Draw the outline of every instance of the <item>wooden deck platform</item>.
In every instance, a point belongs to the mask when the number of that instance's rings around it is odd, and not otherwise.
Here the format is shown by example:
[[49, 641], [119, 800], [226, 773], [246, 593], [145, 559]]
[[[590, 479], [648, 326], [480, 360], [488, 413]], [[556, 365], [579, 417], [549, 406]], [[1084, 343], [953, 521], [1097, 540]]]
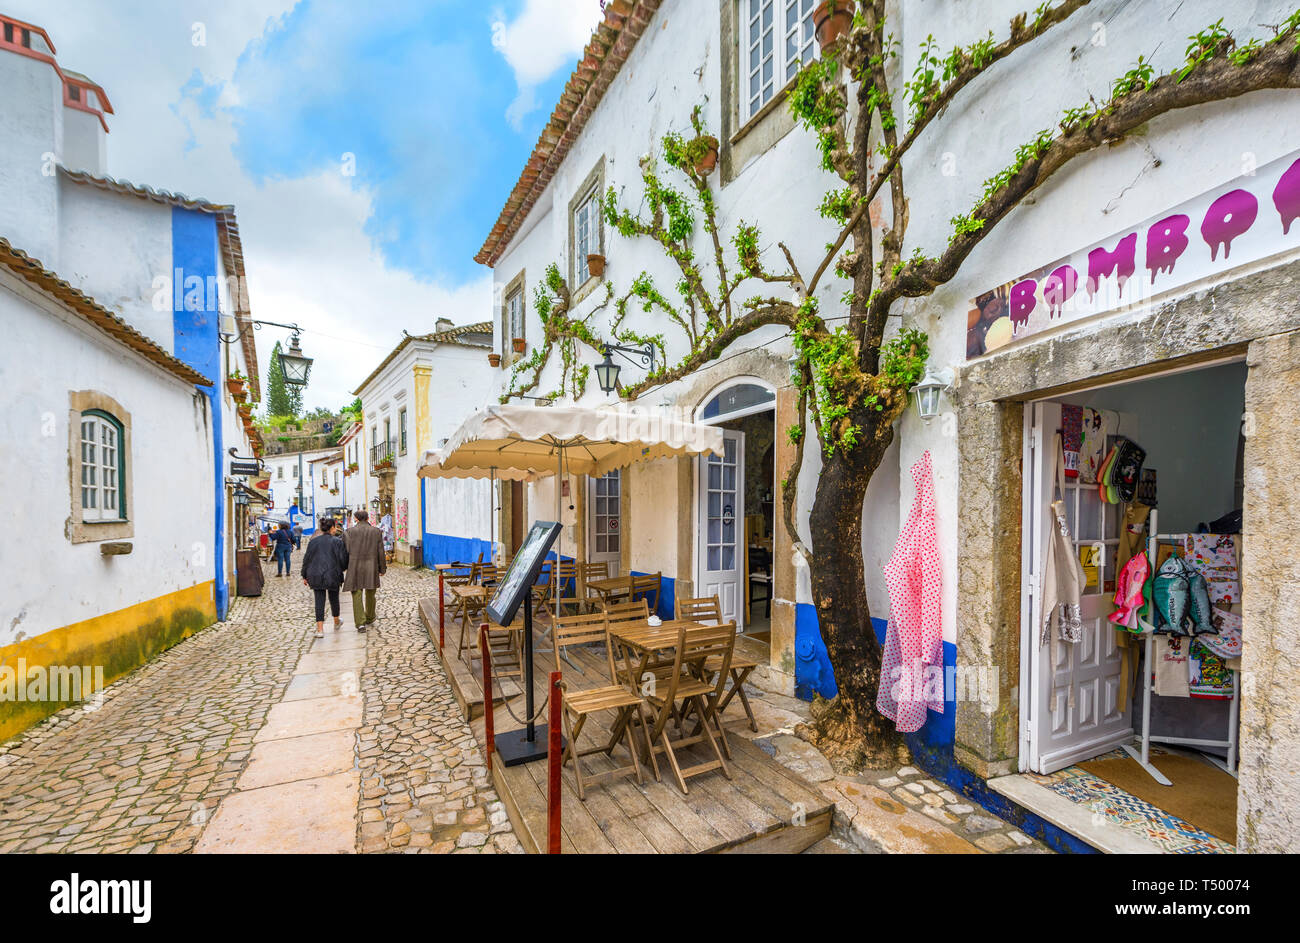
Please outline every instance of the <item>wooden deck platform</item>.
[[[644, 785], [628, 777], [588, 788], [586, 802], [578, 800], [570, 766], [562, 771], [562, 853], [798, 853], [829, 835], [834, 807], [817, 789], [735, 732], [748, 723], [736, 700], [726, 715], [732, 779], [717, 770], [688, 780], [688, 793], [684, 796], [664, 767], [664, 780], [657, 783], [648, 768]], [[495, 761], [492, 776], [519, 839], [529, 853], [546, 849], [546, 761], [507, 768]], [[448, 624], [442, 659], [458, 701], [471, 710], [466, 714], [481, 745], [484, 741], [483, 700], [478, 661], [472, 669], [456, 656], [454, 638], [459, 637], [459, 624]], [[605, 656], [600, 650], [575, 648], [568, 653], [575, 666], [564, 665], [565, 683], [585, 688], [603, 683]], [[535, 702], [543, 705], [553, 657], [549, 651], [535, 655]], [[595, 745], [605, 737], [611, 717], [591, 717], [581, 739], [584, 745]], [[437, 599], [421, 600], [421, 614], [437, 646]], [[521, 726], [499, 700], [493, 715], [497, 734]], [[584, 770], [599, 772], [616, 764], [598, 754], [583, 758]], [[515, 687], [510, 706], [522, 718], [524, 700]], [[539, 636], [546, 623], [538, 618], [536, 648], [550, 648]], [[699, 756], [693, 746], [683, 753], [688, 762]], [[620, 763], [627, 761], [621, 749], [616, 754]]]

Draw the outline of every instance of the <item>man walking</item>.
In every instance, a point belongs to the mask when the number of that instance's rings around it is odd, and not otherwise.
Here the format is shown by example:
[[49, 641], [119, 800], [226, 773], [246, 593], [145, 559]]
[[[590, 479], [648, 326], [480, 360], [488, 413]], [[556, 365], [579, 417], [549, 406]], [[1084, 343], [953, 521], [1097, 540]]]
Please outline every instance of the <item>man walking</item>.
[[386, 562], [381, 531], [368, 522], [368, 512], [360, 510], [354, 512], [354, 524], [345, 531], [344, 538], [349, 563], [342, 589], [351, 593], [354, 618], [358, 631], [364, 631], [375, 619], [375, 594], [380, 585], [380, 575], [386, 572]]

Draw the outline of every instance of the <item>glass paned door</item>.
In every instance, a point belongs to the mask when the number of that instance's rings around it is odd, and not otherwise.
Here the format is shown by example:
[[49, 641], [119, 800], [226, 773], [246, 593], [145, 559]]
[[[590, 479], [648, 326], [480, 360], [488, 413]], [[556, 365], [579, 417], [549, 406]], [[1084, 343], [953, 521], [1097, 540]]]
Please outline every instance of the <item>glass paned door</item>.
[[601, 478], [588, 479], [588, 559], [592, 562], [606, 561], [610, 563], [609, 569], [611, 574], [620, 572], [621, 552], [621, 471], [616, 469]]
[[743, 457], [744, 433], [724, 429], [724, 451], [722, 455], [708, 454], [699, 459], [698, 518], [699, 522], [698, 549], [700, 596], [718, 596], [724, 621], [735, 620], [738, 626], [743, 626], [744, 616], [742, 587], [743, 565], [741, 546], [744, 511]]

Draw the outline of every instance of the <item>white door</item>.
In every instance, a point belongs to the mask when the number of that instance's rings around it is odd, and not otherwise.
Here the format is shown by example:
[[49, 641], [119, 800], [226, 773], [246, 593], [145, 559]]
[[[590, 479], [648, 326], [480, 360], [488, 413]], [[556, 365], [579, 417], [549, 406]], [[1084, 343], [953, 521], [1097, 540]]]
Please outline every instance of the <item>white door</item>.
[[[1029, 646], [1030, 695], [1028, 721], [1029, 769], [1046, 774], [1105, 752], [1132, 737], [1131, 715], [1119, 712], [1121, 657], [1115, 630], [1105, 617], [1112, 611], [1113, 590], [1104, 592], [1106, 581], [1115, 579], [1119, 506], [1102, 503], [1095, 487], [1068, 480], [1063, 498], [1075, 552], [1083, 547], [1100, 562], [1095, 585], [1086, 587], [1081, 603], [1084, 633], [1081, 642], [1039, 645], [1042, 620], [1042, 576], [1046, 558], [1046, 540], [1052, 520], [1051, 503], [1055, 489], [1053, 449], [1060, 447], [1056, 436], [1062, 417], [1059, 403], [1035, 403], [1030, 436], [1032, 479], [1025, 491], [1032, 501], [1026, 545], [1030, 549], [1028, 573], [1030, 597]], [[1135, 422], [1127, 415], [1121, 427], [1135, 434]]]
[[610, 575], [620, 574], [621, 544], [621, 471], [616, 469], [599, 478], [588, 478], [587, 511], [587, 559], [592, 562], [607, 562]]
[[710, 453], [699, 459], [698, 516], [698, 541], [697, 556], [699, 572], [697, 596], [718, 596], [723, 621], [735, 621], [739, 628], [743, 628], [744, 620], [742, 523], [744, 519], [743, 432], [724, 429], [724, 454], [720, 456]]

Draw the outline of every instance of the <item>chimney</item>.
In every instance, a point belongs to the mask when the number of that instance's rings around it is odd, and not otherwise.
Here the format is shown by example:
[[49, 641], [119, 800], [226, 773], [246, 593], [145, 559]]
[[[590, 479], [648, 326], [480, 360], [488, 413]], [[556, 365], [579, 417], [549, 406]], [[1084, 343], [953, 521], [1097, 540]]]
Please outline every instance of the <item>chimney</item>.
[[435, 329], [435, 333], [441, 333], [447, 331], [452, 330], [455, 326], [449, 318], [441, 317], [436, 320]]

